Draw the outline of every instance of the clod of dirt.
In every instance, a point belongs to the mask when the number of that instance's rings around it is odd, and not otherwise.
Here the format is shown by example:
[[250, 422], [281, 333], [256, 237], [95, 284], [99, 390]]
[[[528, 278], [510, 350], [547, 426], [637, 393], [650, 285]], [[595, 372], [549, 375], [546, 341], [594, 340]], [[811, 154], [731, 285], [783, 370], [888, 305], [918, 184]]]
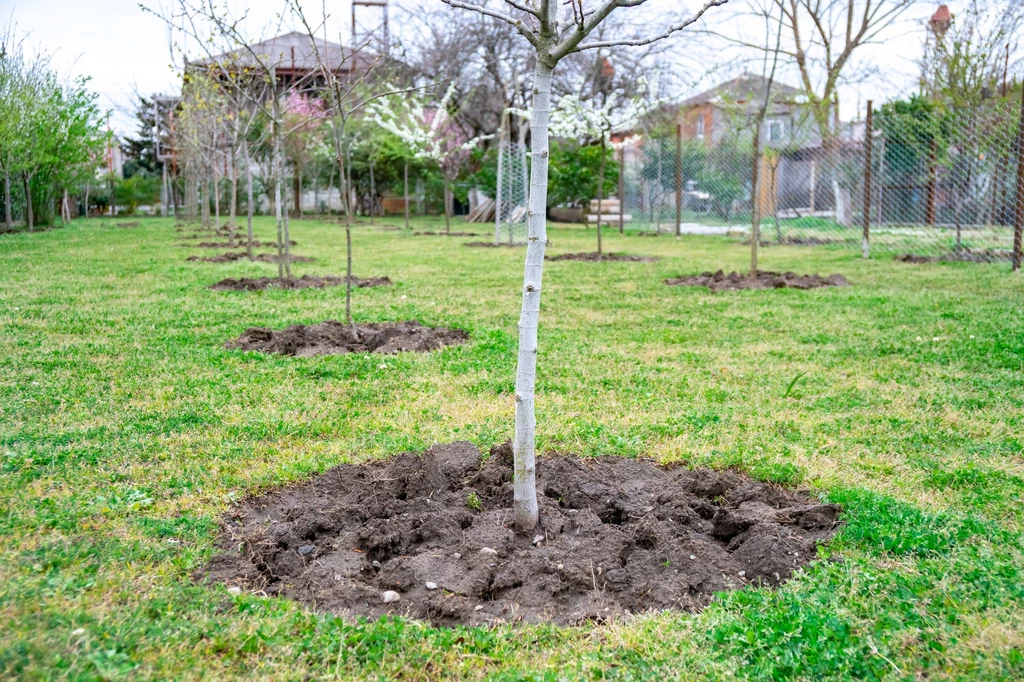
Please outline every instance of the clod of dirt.
[[497, 243], [491, 242], [478, 241], [474, 242], [469, 242], [463, 243], [463, 246], [477, 248], [516, 248], [528, 245], [524, 242], [513, 242], [515, 243], [501, 242]]
[[[187, 257], [185, 261], [194, 262], [223, 263], [246, 260], [248, 257], [246, 252], [229, 252], [211, 257], [205, 257], [194, 255]], [[259, 254], [254, 256], [254, 262], [276, 263], [280, 260], [276, 254]], [[288, 262], [296, 263], [297, 262], [305, 263], [314, 262], [315, 259], [308, 257], [289, 254], [287, 257]]]
[[[557, 456], [538, 460], [540, 527], [525, 535], [513, 531], [511, 444], [493, 447], [489, 459], [468, 441], [433, 446], [420, 455], [411, 451], [382, 462], [340, 465], [308, 482], [276, 490], [238, 504], [223, 519], [218, 554], [195, 577], [286, 597], [347, 617], [404, 615], [444, 626], [546, 621], [566, 625], [614, 619], [626, 614], [673, 609], [693, 612], [706, 606], [716, 592], [759, 584], [776, 586], [817, 556], [817, 544], [831, 537], [838, 525], [839, 507], [732, 472], [663, 467], [649, 461], [610, 457], [591, 459]], [[390, 590], [400, 598], [381, 598]]]
[[593, 262], [608, 261], [631, 262], [658, 262], [660, 259], [656, 257], [640, 256], [625, 254], [611, 253], [599, 254], [595, 252], [587, 252], [585, 253], [569, 253], [556, 256], [546, 256], [544, 260], [557, 261], [564, 261], [568, 260]]
[[700, 286], [709, 288], [713, 292], [732, 290], [785, 288], [808, 289], [833, 286], [838, 287], [846, 287], [851, 285], [842, 274], [834, 274], [824, 278], [819, 275], [798, 275], [792, 272], [781, 273], [766, 271], [759, 271], [756, 277], [750, 277], [749, 273], [730, 272], [727, 276], [721, 269], [714, 273], [707, 271], [699, 275], [664, 280], [666, 285], [673, 286]]
[[930, 257], [907, 253], [908, 254], [901, 254], [894, 257], [894, 261], [901, 262], [921, 264], [926, 263], [932, 263], [940, 261], [941, 259], [937, 257]]
[[[179, 246], [191, 248], [223, 248], [246, 247], [248, 243], [243, 240], [237, 240], [234, 244], [227, 242], [201, 242], [194, 244], [180, 244]], [[277, 247], [277, 242], [253, 240], [250, 244], [254, 247]], [[288, 245], [293, 246], [297, 245], [297, 241], [290, 240]]]
[[468, 333], [457, 329], [425, 327], [414, 321], [356, 325], [357, 336], [353, 335], [352, 327], [330, 319], [316, 325], [292, 325], [281, 331], [260, 327], [249, 328], [237, 339], [224, 345], [230, 349], [253, 350], [301, 357], [358, 352], [363, 353], [393, 354], [406, 351], [421, 352], [436, 350], [445, 346], [462, 344], [468, 337]]
[[[297, 278], [272, 278], [268, 277], [254, 278], [225, 278], [208, 288], [217, 291], [256, 291], [272, 288], [290, 289], [321, 288], [343, 285], [346, 281], [344, 277], [326, 276], [316, 276], [307, 274]], [[359, 288], [382, 286], [392, 286], [392, 281], [387, 277], [363, 278], [352, 277], [352, 285]]]
[[895, 256], [894, 260], [898, 262], [914, 263], [918, 264], [948, 262], [973, 262], [980, 263], [1010, 260], [1013, 256], [1010, 251], [987, 249], [979, 250], [963, 248], [938, 256], [931, 257], [908, 253]]
[[445, 232], [426, 231], [415, 231], [411, 233], [414, 236], [441, 236], [464, 237], [470, 237], [481, 236], [477, 233], [460, 231]]
[[[782, 245], [803, 246], [815, 246], [841, 244], [846, 243], [841, 240], [813, 237], [789, 236], [783, 238], [781, 242], [777, 240], [761, 240], [758, 244], [762, 247], [766, 247]], [[749, 245], [752, 241], [748, 239], [742, 243]]]

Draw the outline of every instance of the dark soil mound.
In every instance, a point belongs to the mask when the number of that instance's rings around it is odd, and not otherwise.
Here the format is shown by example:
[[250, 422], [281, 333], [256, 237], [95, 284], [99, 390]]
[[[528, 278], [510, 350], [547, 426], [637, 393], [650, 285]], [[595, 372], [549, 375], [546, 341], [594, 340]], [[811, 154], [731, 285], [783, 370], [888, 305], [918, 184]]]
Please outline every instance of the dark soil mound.
[[497, 243], [489, 242], [478, 241], [472, 242], [463, 243], [463, 246], [477, 248], [512, 248], [523, 247], [527, 245], [525, 242], [517, 242], [513, 243], [501, 242]]
[[[769, 240], [763, 239], [759, 242], [759, 246], [766, 247], [782, 245], [803, 246], [814, 246], [844, 244], [843, 240], [813, 237], [790, 236], [783, 238], [781, 242], [777, 240]], [[752, 241], [748, 239], [742, 243], [749, 245]]]
[[[254, 259], [256, 262], [277, 263], [281, 260], [276, 253], [272, 254], [260, 254], [255, 256]], [[292, 254], [289, 254], [283, 258], [292, 263], [310, 263], [315, 261], [314, 258]]]
[[[194, 244], [182, 244], [178, 246], [193, 248], [223, 248], [246, 247], [248, 243], [243, 240], [237, 240], [234, 244], [227, 242], [201, 242]], [[267, 241], [252, 240], [251, 245], [254, 247], [277, 247], [277, 242]], [[292, 240], [288, 243], [292, 246], [298, 245], [296, 241]]]
[[465, 331], [455, 329], [426, 327], [412, 321], [406, 322], [357, 325], [358, 338], [353, 335], [352, 327], [332, 320], [313, 325], [293, 325], [280, 331], [259, 327], [249, 328], [237, 339], [226, 344], [226, 348], [258, 351], [304, 357], [331, 354], [343, 354], [352, 352], [390, 354], [406, 351], [424, 352], [462, 343], [469, 338]]
[[726, 276], [721, 269], [713, 273], [708, 271], [698, 275], [664, 280], [668, 286], [697, 286], [706, 287], [715, 292], [729, 290], [786, 288], [809, 289], [832, 286], [844, 287], [851, 286], [842, 274], [834, 274], [824, 278], [816, 274], [810, 275], [798, 275], [792, 272], [780, 273], [760, 270], [755, 278], [751, 278], [748, 273], [731, 272]]
[[512, 475], [510, 444], [493, 448], [488, 460], [469, 442], [429, 447], [423, 454], [404, 453], [384, 462], [341, 465], [306, 483], [274, 491], [237, 505], [223, 522], [219, 553], [197, 577], [294, 599], [348, 617], [398, 614], [428, 620], [437, 625], [551, 621], [562, 625], [609, 619], [630, 613], [671, 609], [694, 611], [704, 607], [716, 592], [757, 584], [778, 585], [816, 556], [816, 545], [834, 534], [840, 509], [733, 472], [660, 467], [649, 461], [609, 457], [585, 460], [559, 456], [538, 460], [540, 527], [525, 537], [511, 530]]
[[470, 237], [481, 236], [477, 233], [460, 231], [445, 232], [424, 231], [415, 231], [411, 233], [414, 236], [441, 236], [464, 237]]
[[[187, 257], [185, 261], [194, 262], [223, 263], [233, 262], [247, 259], [247, 252], [228, 252], [211, 257], [205, 257], [194, 255]], [[259, 254], [254, 256], [254, 261], [258, 262], [277, 263], [279, 259], [276, 254]], [[314, 262], [315, 259], [308, 257], [289, 254], [288, 261], [293, 263], [298, 262]]]
[[[218, 291], [257, 291], [272, 287], [284, 289], [322, 288], [342, 285], [346, 282], [344, 277], [304, 275], [298, 278], [271, 278], [267, 277], [255, 278], [225, 278], [208, 288]], [[387, 277], [365, 278], [352, 277], [352, 285], [361, 288], [381, 286], [391, 286], [393, 282]]]
[[595, 252], [589, 252], [585, 253], [573, 253], [563, 254], [556, 256], [546, 256], [544, 260], [557, 261], [583, 261], [592, 262], [609, 261], [632, 262], [656, 262], [660, 259], [656, 257], [641, 256], [613, 253], [599, 254]]
[[988, 249], [978, 250], [962, 248], [940, 256], [932, 257], [909, 253], [897, 255], [893, 259], [898, 262], [914, 263], [918, 264], [944, 262], [976, 262], [981, 263], [1011, 260], [1013, 254], [1009, 251]]
[[938, 262], [941, 258], [923, 256], [915, 254], [905, 253], [907, 254], [901, 254], [894, 257], [894, 261], [900, 262], [921, 264], [924, 263], [931, 263]]

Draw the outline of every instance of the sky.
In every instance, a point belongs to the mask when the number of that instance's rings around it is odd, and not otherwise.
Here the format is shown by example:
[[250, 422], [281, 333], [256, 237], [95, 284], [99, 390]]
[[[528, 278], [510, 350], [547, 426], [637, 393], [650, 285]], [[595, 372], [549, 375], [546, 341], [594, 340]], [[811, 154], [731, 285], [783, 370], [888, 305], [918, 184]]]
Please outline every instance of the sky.
[[[169, 32], [163, 20], [140, 9], [138, 0], [0, 0], [0, 23], [14, 22], [33, 48], [51, 54], [53, 64], [60, 73], [91, 78], [90, 87], [100, 95], [101, 106], [112, 110], [111, 125], [120, 134], [135, 132], [132, 112], [135, 93], [175, 92], [178, 88], [169, 47]], [[885, 73], [862, 83], [845, 85], [840, 92], [842, 118], [855, 118], [869, 98], [878, 102], [913, 90], [919, 74], [915, 61], [921, 53], [925, 22], [939, 3], [921, 2], [897, 25], [891, 26], [881, 44], [865, 47], [863, 58], [867, 64], [876, 66]], [[234, 11], [248, 10], [248, 23], [255, 29], [272, 24], [283, 7], [283, 0], [228, 0]], [[329, 19], [328, 32], [330, 36], [349, 35], [350, 7], [347, 1], [330, 0], [327, 5], [333, 16]], [[693, 72], [691, 80], [703, 75], [702, 86], [718, 75], [698, 72], [708, 63], [702, 55], [699, 59], [682, 58], [662, 67], [687, 69]], [[737, 24], [722, 13], [723, 31], [746, 29], [755, 34], [757, 26]], [[171, 0], [143, 0], [144, 4], [158, 10], [161, 3], [169, 7]], [[392, 31], [401, 32], [401, 22], [396, 19], [392, 8]], [[305, 0], [309, 10], [321, 8], [317, 0]], [[797, 86], [792, 73], [783, 75], [783, 80]], [[947, 2], [955, 13], [961, 2]], [[401, 6], [401, 0], [391, 0], [394, 5]]]

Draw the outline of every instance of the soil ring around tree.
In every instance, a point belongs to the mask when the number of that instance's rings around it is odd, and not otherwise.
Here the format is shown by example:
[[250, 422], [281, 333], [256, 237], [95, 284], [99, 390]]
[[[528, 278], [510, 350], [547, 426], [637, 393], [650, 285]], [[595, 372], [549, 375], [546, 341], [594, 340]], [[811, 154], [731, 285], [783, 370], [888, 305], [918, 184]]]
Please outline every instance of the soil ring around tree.
[[252, 350], [301, 357], [336, 354], [359, 353], [395, 354], [401, 352], [427, 352], [451, 345], [460, 345], [469, 338], [465, 330], [427, 327], [413, 321], [376, 323], [357, 325], [354, 336], [352, 326], [333, 320], [320, 323], [311, 325], [296, 324], [279, 331], [261, 327], [249, 328], [236, 339], [225, 344], [228, 349]]
[[[783, 238], [782, 241], [762, 239], [759, 243], [760, 247], [783, 246], [817, 246], [845, 244], [849, 242], [843, 240], [814, 237], [789, 236]], [[747, 239], [742, 243], [750, 246], [751, 240]]]
[[[226, 263], [247, 260], [249, 255], [245, 252], [229, 252], [210, 257], [206, 257], [195, 255], [189, 256], [184, 260], [191, 262]], [[277, 254], [259, 254], [254, 256], [254, 262], [277, 263], [279, 260]], [[315, 262], [314, 258], [292, 254], [287, 255], [288, 262], [295, 263], [306, 263]]]
[[478, 241], [476, 242], [468, 242], [461, 244], [466, 247], [477, 248], [518, 248], [527, 246], [527, 242], [513, 242], [515, 243], [501, 242], [497, 243], [491, 242]]
[[568, 253], [555, 256], [545, 256], [545, 260], [556, 261], [572, 261], [603, 262], [607, 261], [614, 262], [642, 262], [649, 263], [658, 262], [660, 259], [656, 257], [629, 255], [631, 254], [609, 253], [600, 254], [595, 252], [587, 252], [583, 253]]
[[235, 505], [222, 519], [217, 554], [193, 577], [240, 589], [297, 600], [314, 608], [350, 618], [402, 615], [442, 626], [548, 622], [563, 625], [613, 621], [631, 614], [669, 610], [698, 612], [719, 592], [753, 586], [777, 586], [816, 557], [818, 544], [830, 538], [840, 525], [840, 507], [731, 471], [695, 470], [618, 457], [545, 456], [537, 461], [540, 525], [526, 536], [512, 530], [512, 449], [509, 443], [492, 448], [487, 458], [470, 442], [455, 442], [364, 464], [342, 464], [307, 482], [273, 490]]
[[966, 262], [982, 263], [1011, 260], [1012, 256], [1010, 251], [961, 249], [938, 256], [926, 256], [909, 253], [900, 254], [894, 257], [894, 261], [899, 262], [918, 264], [933, 263]]
[[[283, 278], [271, 277], [249, 278], [226, 278], [208, 287], [215, 291], [261, 291], [268, 288], [289, 289], [322, 288], [345, 285], [345, 277], [306, 275], [299, 277]], [[392, 281], [386, 277], [358, 278], [353, 276], [352, 281], [353, 286], [363, 288], [393, 285]]]
[[[179, 244], [178, 246], [189, 248], [240, 248], [245, 247], [249, 244], [243, 240], [237, 240], [233, 245], [231, 242], [201, 242], [194, 244]], [[250, 243], [254, 247], [278, 247], [278, 242], [254, 240]], [[297, 241], [290, 240], [288, 245], [293, 246], [297, 245]]]
[[413, 231], [411, 236], [426, 236], [459, 237], [471, 237], [482, 236], [478, 233], [459, 231], [446, 232], [424, 231]]
[[784, 288], [807, 289], [826, 287], [847, 287], [851, 285], [842, 274], [833, 274], [826, 278], [816, 274], [808, 275], [798, 275], [793, 272], [782, 273], [767, 271], [759, 271], [756, 277], [750, 277], [749, 273], [731, 272], [725, 275], [721, 269], [714, 273], [707, 271], [699, 275], [681, 277], [665, 280], [665, 284], [672, 286], [683, 286], [706, 287], [713, 292], [745, 290], [779, 289]]

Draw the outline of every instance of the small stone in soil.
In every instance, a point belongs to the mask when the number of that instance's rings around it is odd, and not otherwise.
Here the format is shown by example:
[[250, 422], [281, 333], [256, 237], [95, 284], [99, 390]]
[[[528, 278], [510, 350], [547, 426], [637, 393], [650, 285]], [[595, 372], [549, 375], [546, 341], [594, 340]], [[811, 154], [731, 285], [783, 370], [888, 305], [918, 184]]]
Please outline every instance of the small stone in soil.
[[399, 601], [402, 597], [396, 591], [388, 590], [381, 593], [381, 600], [385, 603], [391, 603]]
[[425, 583], [425, 586], [427, 590], [435, 590], [439, 587], [438, 586], [435, 582], [429, 582], [429, 581]]
[[297, 551], [299, 555], [308, 555], [314, 551], [315, 547], [311, 545], [305, 545], [299, 547]]

